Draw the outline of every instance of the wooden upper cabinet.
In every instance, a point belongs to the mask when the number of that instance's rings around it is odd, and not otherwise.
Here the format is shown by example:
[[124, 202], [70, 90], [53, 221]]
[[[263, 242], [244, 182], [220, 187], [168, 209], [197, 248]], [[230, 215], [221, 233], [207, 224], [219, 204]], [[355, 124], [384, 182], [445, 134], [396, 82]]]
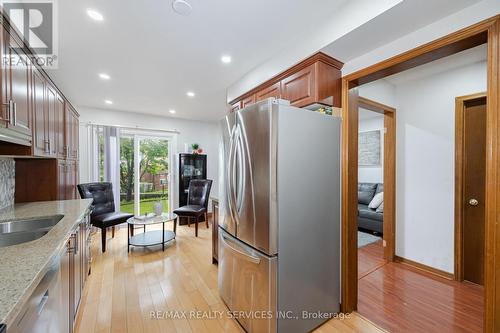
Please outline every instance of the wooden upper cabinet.
[[241, 109], [242, 109], [250, 105], [255, 104], [256, 100], [256, 96], [254, 95], [252, 95], [246, 98], [241, 101]]
[[66, 140], [66, 131], [65, 108], [65, 102], [63, 98], [58, 94], [56, 94], [56, 134], [57, 156], [59, 158], [66, 158], [68, 155], [68, 148]]
[[341, 80], [341, 69], [343, 65], [341, 62], [323, 53], [319, 52], [289, 69], [279, 74], [270, 80], [253, 89], [232, 102], [234, 106], [240, 101], [242, 109], [245, 105], [248, 98], [255, 98], [251, 103], [257, 102], [271, 97], [284, 99], [290, 101], [291, 105], [298, 107], [306, 107], [316, 103], [337, 107], [341, 107], [341, 97], [342, 93]]
[[2, 127], [9, 130], [2, 133], [5, 138], [10, 138], [11, 142], [18, 143], [25, 145], [31, 145], [32, 137], [32, 128], [30, 101], [30, 68], [29, 59], [23, 52], [19, 43], [13, 38], [9, 38], [9, 35], [3, 27], [1, 27], [1, 34], [2, 38], [1, 42], [2, 68], [2, 80], [1, 84], [2, 92], [2, 111], [1, 113]]
[[46, 84], [46, 101], [47, 123], [47, 132], [46, 139], [48, 142], [48, 151], [47, 155], [53, 157], [57, 156], [58, 149], [57, 146], [58, 139], [57, 132], [59, 128], [58, 124], [59, 118], [56, 105], [57, 93], [51, 84]]
[[78, 149], [79, 139], [79, 124], [78, 115], [75, 110], [66, 103], [65, 120], [66, 124], [65, 129], [66, 130], [65, 135], [66, 157], [66, 158], [75, 160], [78, 159], [78, 155], [79, 151]]
[[[31, 136], [32, 135], [30, 113], [30, 100], [29, 95], [30, 89], [29, 85], [30, 65], [24, 61], [18, 61], [16, 64], [11, 66], [10, 73], [11, 77], [10, 86], [10, 98], [12, 101], [13, 109], [11, 112], [12, 122], [10, 127], [15, 130]], [[22, 59], [23, 55], [19, 50], [19, 45], [15, 44], [10, 47], [11, 52], [10, 53], [14, 59]]]
[[231, 105], [230, 111], [233, 112], [235, 112], [241, 109], [241, 102], [239, 101]]
[[281, 82], [276, 82], [276, 83], [269, 86], [259, 91], [255, 94], [256, 100], [257, 102], [271, 97], [276, 98], [281, 98]]
[[316, 101], [316, 63], [309, 66], [286, 78], [281, 81], [282, 93], [282, 98], [286, 100], [290, 101], [291, 105], [299, 107], [306, 106], [312, 104]]
[[48, 115], [46, 111], [45, 95], [46, 85], [46, 81], [42, 74], [34, 67], [32, 70], [32, 103], [33, 125], [33, 151], [35, 156], [45, 156], [50, 153], [48, 145]]

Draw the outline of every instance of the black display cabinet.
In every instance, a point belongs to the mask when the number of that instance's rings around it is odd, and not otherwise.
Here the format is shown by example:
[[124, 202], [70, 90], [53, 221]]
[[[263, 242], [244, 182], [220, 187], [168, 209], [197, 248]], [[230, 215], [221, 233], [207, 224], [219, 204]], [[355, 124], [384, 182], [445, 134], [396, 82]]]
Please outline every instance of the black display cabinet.
[[179, 208], [187, 204], [187, 200], [189, 184], [192, 179], [207, 179], [207, 155], [197, 154], [193, 154], [181, 153], [179, 156]]

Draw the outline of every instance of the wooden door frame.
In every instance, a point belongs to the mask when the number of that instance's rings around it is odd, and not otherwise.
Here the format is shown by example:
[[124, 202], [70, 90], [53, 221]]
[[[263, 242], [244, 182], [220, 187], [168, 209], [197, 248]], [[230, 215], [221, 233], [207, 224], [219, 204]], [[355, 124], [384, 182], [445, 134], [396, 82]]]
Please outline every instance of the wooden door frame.
[[454, 240], [454, 279], [457, 281], [464, 281], [463, 258], [463, 192], [464, 167], [463, 163], [464, 151], [464, 139], [463, 135], [464, 127], [464, 113], [466, 101], [468, 102], [488, 97], [485, 92], [456, 97], [455, 102], [455, 201], [455, 211]]
[[500, 15], [491, 18], [366, 68], [348, 75], [342, 78], [342, 213], [342, 244], [341, 295], [342, 311], [351, 312], [357, 309], [358, 286], [357, 273], [357, 246], [356, 242], [357, 226], [357, 143], [358, 127], [357, 102], [349, 99], [350, 89], [430, 62], [482, 44], [487, 43], [488, 51], [487, 82], [487, 122], [486, 205], [485, 293], [485, 305], [484, 326], [485, 332], [500, 332], [500, 241], [496, 241], [500, 236], [500, 68]]
[[384, 249], [384, 259], [390, 262], [394, 261], [395, 253], [395, 225], [396, 171], [396, 109], [378, 102], [359, 96], [358, 99], [358, 107], [366, 109], [384, 115], [384, 154], [383, 171], [384, 193], [383, 231]]

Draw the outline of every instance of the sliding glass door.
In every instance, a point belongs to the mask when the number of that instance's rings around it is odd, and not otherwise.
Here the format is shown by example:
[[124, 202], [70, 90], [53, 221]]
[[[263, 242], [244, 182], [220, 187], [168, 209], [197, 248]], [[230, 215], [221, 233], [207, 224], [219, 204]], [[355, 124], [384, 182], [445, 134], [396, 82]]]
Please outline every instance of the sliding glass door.
[[164, 212], [169, 212], [173, 203], [173, 183], [174, 179], [171, 168], [174, 162], [174, 156], [173, 149], [176, 145], [176, 133], [166, 133], [161, 131], [132, 129], [110, 126], [90, 125], [89, 130], [91, 141], [90, 145], [91, 149], [89, 164], [91, 172], [90, 176], [91, 181], [106, 182], [112, 182], [115, 196], [115, 205], [118, 210], [139, 216], [154, 212], [155, 203], [160, 202]]
[[128, 213], [135, 214], [135, 176], [135, 137], [134, 135], [122, 133], [120, 137], [120, 206], [120, 210]]
[[153, 138], [139, 138], [139, 191], [140, 195], [139, 200], [139, 214], [143, 215], [154, 212], [154, 203], [161, 202], [164, 212], [168, 211], [169, 207], [168, 199], [169, 195], [169, 143], [167, 139]]

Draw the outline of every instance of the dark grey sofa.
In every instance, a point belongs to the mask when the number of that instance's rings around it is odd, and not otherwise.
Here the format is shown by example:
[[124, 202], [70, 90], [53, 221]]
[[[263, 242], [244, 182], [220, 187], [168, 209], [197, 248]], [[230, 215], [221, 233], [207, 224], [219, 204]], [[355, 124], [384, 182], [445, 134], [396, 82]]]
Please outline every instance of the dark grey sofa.
[[371, 201], [376, 194], [383, 191], [383, 184], [379, 183], [358, 183], [358, 228], [373, 232], [376, 232], [382, 234], [383, 232], [383, 212], [379, 213], [374, 209], [369, 208], [368, 206]]

